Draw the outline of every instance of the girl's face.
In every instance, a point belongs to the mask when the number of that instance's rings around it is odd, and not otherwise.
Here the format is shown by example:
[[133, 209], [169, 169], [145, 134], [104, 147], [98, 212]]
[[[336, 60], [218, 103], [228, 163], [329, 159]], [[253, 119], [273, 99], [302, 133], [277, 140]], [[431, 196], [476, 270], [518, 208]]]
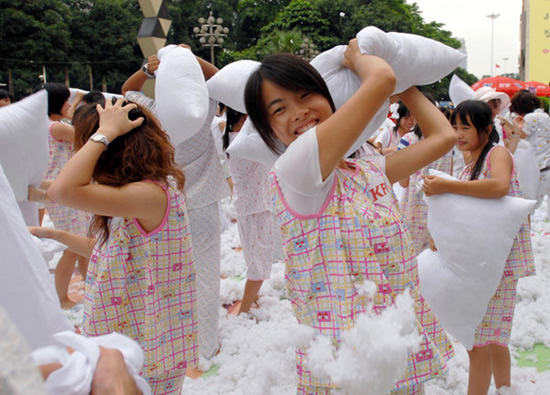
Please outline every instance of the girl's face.
[[[456, 124], [452, 125], [457, 135], [457, 144], [458, 148], [462, 151], [475, 151], [481, 149], [487, 142], [488, 135], [483, 140], [479, 137], [477, 129], [469, 123], [463, 124], [459, 117], [456, 117]], [[467, 121], [470, 122], [470, 118], [468, 116]]]
[[416, 125], [416, 121], [413, 115], [408, 114], [410, 115], [403, 116], [400, 121], [400, 126], [404, 131], [408, 132]]
[[268, 80], [262, 81], [263, 99], [270, 125], [273, 130], [275, 135], [281, 142], [287, 146], [303, 133], [327, 119], [332, 115], [332, 109], [327, 99], [318, 93], [307, 92], [303, 91], [299, 92], [290, 91], [279, 86]]

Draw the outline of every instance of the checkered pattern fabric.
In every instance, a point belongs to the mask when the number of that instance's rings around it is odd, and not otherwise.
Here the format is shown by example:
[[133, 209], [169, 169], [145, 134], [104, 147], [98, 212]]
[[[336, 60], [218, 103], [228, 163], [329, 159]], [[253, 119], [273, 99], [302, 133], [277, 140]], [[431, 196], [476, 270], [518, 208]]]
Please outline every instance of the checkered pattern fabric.
[[[88, 213], [71, 208], [63, 206], [54, 202], [46, 201], [44, 205], [56, 229], [58, 229], [82, 236], [87, 236], [89, 222], [91, 217]], [[48, 135], [49, 149], [49, 160], [47, 170], [44, 179], [49, 180], [54, 180], [57, 176], [65, 164], [69, 161], [73, 154], [74, 150], [74, 146], [71, 142], [56, 140], [51, 133], [51, 129], [56, 122], [50, 122], [50, 126]]]
[[[496, 293], [489, 302], [487, 311], [480, 325], [477, 329], [474, 341], [474, 346], [480, 346], [491, 344], [507, 345], [509, 343], [512, 319], [515, 306], [515, 299], [517, 282], [519, 278], [535, 274], [535, 268], [528, 222], [522, 225], [514, 242], [510, 253], [506, 262], [502, 278]], [[514, 165], [508, 196], [521, 197], [521, 191], [516, 170]], [[478, 179], [484, 179], [491, 178], [490, 157], [495, 147], [488, 152]], [[475, 163], [471, 163], [464, 169], [459, 178], [463, 180], [469, 180]]]
[[[295, 217], [288, 208], [277, 183], [276, 175], [272, 172], [272, 186], [275, 217], [280, 225], [284, 244], [286, 269], [286, 284], [295, 315], [299, 322], [314, 328], [316, 332], [330, 337], [336, 345], [341, 341], [342, 331], [352, 329], [358, 314], [366, 311], [366, 306], [357, 293], [359, 285], [366, 280], [374, 282], [379, 289], [374, 298], [374, 312], [379, 313], [394, 302], [396, 295], [410, 288], [415, 304], [419, 331], [423, 338], [420, 351], [409, 356], [409, 365], [403, 377], [395, 384], [395, 389], [415, 386], [447, 371], [445, 360], [453, 355], [452, 346], [439, 322], [419, 293], [417, 266], [411, 239], [402, 221], [391, 186], [384, 173], [373, 163], [355, 159], [348, 164], [356, 169], [352, 172], [337, 168], [334, 184], [325, 204], [317, 214], [304, 217]], [[305, 361], [307, 357], [305, 350], [297, 349], [297, 366], [299, 385], [307, 387], [335, 387], [332, 383], [314, 376], [306, 368]]]
[[[452, 151], [445, 155], [431, 164], [409, 176], [409, 186], [403, 190], [403, 194], [399, 203], [404, 221], [414, 242], [414, 247], [417, 254], [429, 247], [430, 236], [427, 225], [427, 206], [423, 198], [422, 182], [422, 177], [429, 174], [429, 169], [435, 169], [451, 175], [452, 155]], [[403, 136], [398, 146], [398, 150], [403, 149], [418, 142], [419, 138], [416, 134], [411, 132]]]
[[168, 198], [168, 210], [164, 220], [157, 230], [147, 234], [135, 219], [118, 217], [111, 220], [109, 239], [102, 245], [96, 245], [92, 254], [86, 284], [84, 308], [83, 333], [89, 336], [103, 335], [114, 331], [127, 335], [139, 343], [145, 354], [145, 362], [141, 373], [146, 379], [156, 380], [161, 377], [183, 375], [188, 364], [196, 364], [197, 356], [196, 285], [196, 276], [192, 253], [189, 221], [182, 193], [171, 184], [166, 190]]

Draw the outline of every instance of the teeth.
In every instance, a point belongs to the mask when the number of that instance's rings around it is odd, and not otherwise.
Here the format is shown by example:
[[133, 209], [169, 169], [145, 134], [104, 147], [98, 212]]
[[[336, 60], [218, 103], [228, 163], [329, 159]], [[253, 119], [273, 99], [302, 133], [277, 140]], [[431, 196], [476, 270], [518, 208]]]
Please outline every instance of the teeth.
[[300, 134], [308, 130], [314, 126], [315, 126], [316, 123], [314, 122], [312, 122], [296, 130], [296, 133]]

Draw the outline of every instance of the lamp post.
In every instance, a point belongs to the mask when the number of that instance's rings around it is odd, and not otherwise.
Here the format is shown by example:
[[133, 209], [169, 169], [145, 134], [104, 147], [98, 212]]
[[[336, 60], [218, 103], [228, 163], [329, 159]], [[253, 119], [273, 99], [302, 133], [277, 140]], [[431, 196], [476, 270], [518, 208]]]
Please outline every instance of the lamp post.
[[224, 41], [224, 37], [226, 37], [230, 29], [222, 26], [223, 20], [222, 18], [214, 18], [211, 10], [207, 19], [200, 17], [197, 21], [201, 24], [200, 28], [194, 26], [193, 31], [198, 38], [199, 36], [199, 42], [205, 47], [210, 47], [210, 60], [213, 65], [214, 63], [214, 47], [221, 47]]
[[500, 16], [500, 14], [497, 14], [493, 13], [489, 15], [486, 16], [491, 19], [491, 66], [490, 71], [492, 77], [494, 74], [494, 63], [493, 59], [494, 43], [494, 20]]
[[304, 38], [300, 46], [299, 53], [299, 55], [303, 58], [308, 61], [311, 61], [313, 58], [319, 54], [319, 52], [317, 49], [315, 44], [306, 37], [307, 38]]
[[505, 58], [502, 58], [504, 62], [504, 76], [507, 76], [507, 71], [506, 67], [508, 59], [510, 58], [507, 57], [503, 57]]

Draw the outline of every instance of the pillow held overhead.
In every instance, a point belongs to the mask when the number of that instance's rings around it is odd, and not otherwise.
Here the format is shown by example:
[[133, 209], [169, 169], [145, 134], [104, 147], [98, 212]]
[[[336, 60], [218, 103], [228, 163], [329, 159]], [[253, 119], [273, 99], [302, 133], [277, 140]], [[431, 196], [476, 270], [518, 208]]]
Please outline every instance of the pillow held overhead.
[[17, 200], [26, 201], [28, 197], [28, 185], [38, 187], [45, 173], [48, 164], [49, 150], [48, 141], [49, 125], [47, 111], [47, 92], [43, 90], [13, 104], [0, 108], [0, 117], [2, 121], [0, 125], [0, 164], [3, 169]]
[[156, 75], [155, 93], [157, 114], [163, 128], [170, 137], [171, 142], [174, 146], [190, 138], [198, 132], [206, 120], [209, 104], [208, 93], [204, 77], [200, 66], [194, 54], [188, 49], [174, 45], [170, 45], [159, 50], [158, 55], [160, 62]]

